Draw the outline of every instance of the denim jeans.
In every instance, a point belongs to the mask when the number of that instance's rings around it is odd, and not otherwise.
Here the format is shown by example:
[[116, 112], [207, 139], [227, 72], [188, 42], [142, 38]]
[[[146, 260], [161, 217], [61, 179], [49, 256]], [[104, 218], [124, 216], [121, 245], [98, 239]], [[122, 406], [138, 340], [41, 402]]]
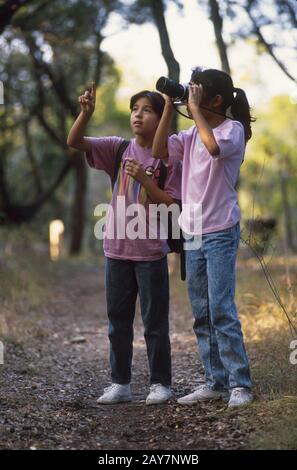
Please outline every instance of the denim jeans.
[[214, 390], [228, 389], [236, 387], [252, 388], [249, 367], [249, 363], [244, 345], [240, 322], [238, 318], [236, 305], [234, 301], [235, 291], [235, 271], [236, 255], [240, 238], [240, 226], [239, 221], [237, 224], [224, 230], [202, 235], [202, 243], [200, 249], [186, 250], [186, 264], [188, 292], [194, 317], [194, 324], [193, 328], [197, 337], [198, 345], [205, 372], [206, 380], [209, 387]]
[[133, 350], [133, 323], [135, 315], [135, 306], [137, 297], [139, 293], [142, 320], [144, 325], [144, 335], [146, 343], [150, 374], [150, 384], [159, 383], [165, 386], [171, 385], [171, 352], [169, 334], [169, 287], [167, 257], [154, 261], [134, 261], [105, 258], [105, 274], [107, 309], [109, 324], [110, 360], [112, 383], [127, 384], [131, 382], [131, 369]]

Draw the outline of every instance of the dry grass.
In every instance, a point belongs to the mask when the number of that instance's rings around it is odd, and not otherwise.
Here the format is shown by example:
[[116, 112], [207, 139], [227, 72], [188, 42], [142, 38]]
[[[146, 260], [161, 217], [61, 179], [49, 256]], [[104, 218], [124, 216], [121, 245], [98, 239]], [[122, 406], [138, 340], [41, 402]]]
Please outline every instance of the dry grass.
[[29, 255], [20, 255], [15, 257], [7, 256], [1, 258], [0, 267], [0, 337], [7, 341], [22, 343], [34, 336], [35, 337], [42, 337], [46, 332], [39, 324], [39, 320], [41, 320], [43, 315], [42, 308], [46, 302], [48, 294], [47, 290], [48, 274], [44, 268], [48, 263], [47, 259], [33, 257]]
[[[297, 366], [290, 363], [289, 359], [291, 351], [290, 344], [293, 338], [285, 314], [276, 301], [268, 285], [260, 265], [256, 259], [244, 260], [239, 256], [237, 267], [237, 287], [236, 300], [250, 362], [254, 388], [255, 400], [253, 404], [239, 411], [225, 412], [239, 414], [242, 424], [250, 433], [250, 448], [263, 449], [297, 449]], [[269, 272], [272, 276], [283, 303], [293, 324], [297, 329], [296, 306], [297, 266], [297, 257], [291, 257], [288, 261], [282, 257], [275, 257], [267, 259]], [[189, 310], [189, 305], [185, 288], [181, 285], [177, 275], [175, 275], [172, 292], [172, 299], [179, 304], [180, 309]]]

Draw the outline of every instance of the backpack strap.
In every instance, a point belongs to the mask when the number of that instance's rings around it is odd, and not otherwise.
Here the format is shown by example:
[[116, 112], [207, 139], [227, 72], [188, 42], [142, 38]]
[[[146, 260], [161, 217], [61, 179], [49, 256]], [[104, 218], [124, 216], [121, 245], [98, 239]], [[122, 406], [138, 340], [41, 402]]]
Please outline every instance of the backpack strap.
[[[186, 267], [185, 252], [183, 246], [182, 249], [180, 253], [180, 276], [182, 281], [185, 281], [186, 277]], [[182, 240], [182, 244], [184, 242], [183, 238]]]
[[115, 162], [114, 171], [113, 175], [111, 179], [111, 185], [113, 190], [113, 188], [115, 183], [117, 179], [118, 172], [120, 167], [120, 162], [121, 164], [122, 157], [125, 151], [129, 145], [130, 144], [130, 140], [123, 140], [119, 146], [115, 157]]
[[[186, 269], [185, 256], [185, 252], [183, 246], [184, 241], [182, 233], [182, 231], [180, 228], [180, 241], [178, 244], [179, 246], [177, 251], [176, 247], [172, 250], [178, 253], [179, 253], [180, 263], [180, 277], [183, 282], [186, 278]], [[161, 160], [160, 173], [160, 175], [158, 185], [160, 189], [164, 190], [165, 182], [167, 175], [167, 168], [163, 163]], [[176, 202], [179, 206], [181, 211], [182, 209], [182, 204], [180, 200], [175, 200], [175, 204]]]
[[167, 175], [167, 168], [161, 160], [160, 167], [160, 174], [158, 183], [158, 187], [162, 190], [164, 190], [165, 182]]

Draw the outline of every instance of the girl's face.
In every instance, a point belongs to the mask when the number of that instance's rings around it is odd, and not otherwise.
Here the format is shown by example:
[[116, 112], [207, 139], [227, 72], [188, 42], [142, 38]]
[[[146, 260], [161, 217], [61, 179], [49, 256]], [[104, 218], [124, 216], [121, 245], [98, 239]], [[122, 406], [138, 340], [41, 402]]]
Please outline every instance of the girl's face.
[[145, 137], [154, 135], [158, 126], [160, 119], [157, 113], [153, 109], [152, 105], [148, 98], [143, 97], [137, 100], [132, 109], [130, 119], [130, 124], [134, 135], [137, 136], [137, 135]]

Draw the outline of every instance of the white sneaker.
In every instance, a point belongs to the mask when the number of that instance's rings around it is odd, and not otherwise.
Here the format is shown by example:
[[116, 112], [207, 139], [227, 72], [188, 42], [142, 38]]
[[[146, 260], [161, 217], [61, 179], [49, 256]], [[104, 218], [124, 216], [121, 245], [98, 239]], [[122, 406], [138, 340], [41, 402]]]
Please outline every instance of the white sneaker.
[[172, 396], [172, 392], [170, 387], [164, 386], [160, 384], [152, 384], [150, 388], [150, 392], [146, 399], [146, 403], [147, 405], [160, 404], [167, 402]]
[[206, 384], [203, 384], [198, 387], [194, 392], [178, 399], [177, 402], [182, 405], [189, 405], [194, 404], [198, 402], [212, 401], [215, 400], [225, 399], [229, 397], [229, 393], [228, 392], [211, 390]]
[[230, 399], [228, 405], [228, 407], [233, 407], [246, 405], [250, 403], [253, 399], [253, 397], [252, 393], [249, 389], [240, 387], [237, 387], [232, 389]]
[[131, 391], [130, 384], [124, 385], [113, 383], [112, 385], [104, 389], [104, 393], [97, 401], [98, 404], [111, 404], [124, 402], [128, 402], [132, 400], [132, 396]]

